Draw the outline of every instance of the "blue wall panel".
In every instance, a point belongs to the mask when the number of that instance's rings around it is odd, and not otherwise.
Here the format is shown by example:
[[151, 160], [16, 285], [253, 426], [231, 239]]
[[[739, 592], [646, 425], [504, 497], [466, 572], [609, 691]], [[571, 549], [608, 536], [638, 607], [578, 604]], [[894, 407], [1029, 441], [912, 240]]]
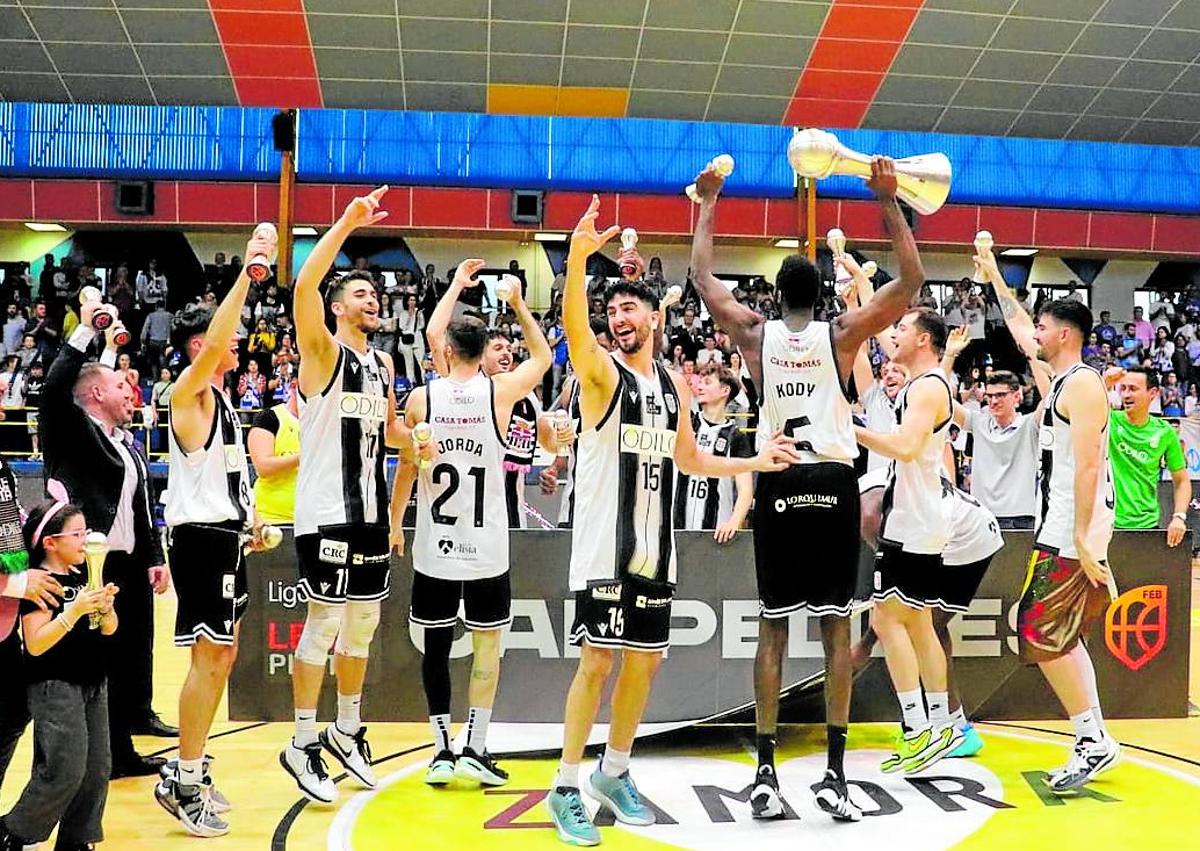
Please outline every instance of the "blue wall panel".
[[[728, 195], [788, 197], [795, 182], [784, 153], [792, 131], [784, 127], [639, 119], [567, 118], [357, 110], [304, 110], [300, 117], [297, 160], [300, 179], [309, 181], [678, 193], [715, 153], [732, 153], [738, 165], [727, 185]], [[240, 179], [272, 179], [278, 174], [279, 156], [271, 147], [271, 109], [0, 103], [0, 175]], [[940, 151], [948, 154], [955, 170], [950, 202], [1200, 214], [1200, 149], [869, 130], [837, 131], [845, 145], [865, 153], [882, 152], [897, 157]], [[825, 197], [869, 197], [861, 179], [836, 177], [822, 182], [818, 191]]]

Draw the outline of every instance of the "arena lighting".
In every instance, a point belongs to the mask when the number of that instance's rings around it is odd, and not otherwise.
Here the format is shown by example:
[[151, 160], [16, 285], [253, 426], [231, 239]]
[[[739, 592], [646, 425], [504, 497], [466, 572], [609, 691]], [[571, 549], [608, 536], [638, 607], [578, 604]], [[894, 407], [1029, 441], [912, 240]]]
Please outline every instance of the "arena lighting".
[[1001, 252], [1001, 256], [1016, 257], [1026, 257], [1035, 255], [1038, 253], [1038, 249], [1034, 248], [1009, 248]]
[[62, 225], [55, 223], [25, 222], [25, 227], [36, 232], [66, 232], [67, 229]]
[[800, 246], [800, 240], [793, 238], [785, 238], [777, 240], [774, 244], [774, 247], [784, 249], [798, 249]]
[[317, 231], [315, 228], [307, 226], [297, 226], [292, 229], [293, 236], [298, 236], [309, 237], [317, 235]]
[[568, 233], [535, 232], [533, 236], [533, 240], [540, 242], [563, 242], [568, 240]]

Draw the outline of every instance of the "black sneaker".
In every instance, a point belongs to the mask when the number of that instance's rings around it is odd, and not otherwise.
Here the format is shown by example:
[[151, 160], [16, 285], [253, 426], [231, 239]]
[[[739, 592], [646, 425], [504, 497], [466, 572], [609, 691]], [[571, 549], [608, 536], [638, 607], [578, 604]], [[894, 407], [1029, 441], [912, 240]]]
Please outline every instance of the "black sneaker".
[[862, 819], [862, 812], [849, 798], [846, 782], [831, 769], [827, 769], [824, 778], [820, 783], [812, 785], [811, 789], [814, 793], [818, 806], [837, 820], [856, 822]]
[[478, 754], [466, 746], [457, 760], [454, 770], [454, 775], [459, 778], [475, 781], [486, 786], [501, 786], [506, 784], [509, 779], [508, 773], [498, 766], [493, 757], [488, 753]]
[[784, 816], [783, 802], [779, 792], [779, 786], [774, 767], [770, 765], [760, 765], [757, 772], [755, 784], [750, 797], [752, 816], [756, 819], [776, 819]]
[[424, 777], [424, 782], [429, 785], [438, 787], [447, 785], [454, 778], [456, 767], [456, 758], [451, 750], [442, 750], [434, 757]]

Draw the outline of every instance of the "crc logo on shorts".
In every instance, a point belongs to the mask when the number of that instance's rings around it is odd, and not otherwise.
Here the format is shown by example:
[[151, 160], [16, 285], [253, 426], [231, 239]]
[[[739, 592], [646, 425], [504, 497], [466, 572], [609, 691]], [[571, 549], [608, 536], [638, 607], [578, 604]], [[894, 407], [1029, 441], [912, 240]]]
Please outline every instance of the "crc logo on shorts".
[[672, 457], [674, 451], [676, 434], [673, 430], [645, 427], [633, 424], [626, 424], [621, 426], [620, 433], [620, 448], [622, 452], [626, 452], [663, 457]]
[[356, 392], [343, 392], [339, 400], [339, 413], [344, 418], [354, 418], [378, 421], [384, 421], [387, 417], [388, 400], [386, 396]]
[[349, 559], [349, 548], [348, 543], [329, 539], [321, 538], [319, 542], [319, 560], [323, 562], [346, 565]]
[[452, 540], [448, 538], [442, 538], [437, 543], [438, 548], [442, 555], [448, 555], [454, 549], [454, 544]]
[[224, 574], [222, 577], [222, 597], [227, 600], [235, 598], [235, 574]]
[[590, 590], [591, 597], [595, 600], [614, 601], [619, 601], [621, 598], [621, 586], [618, 582], [613, 584], [595, 585]]
[[1132, 671], [1140, 670], [1161, 652], [1166, 643], [1168, 615], [1167, 605], [1168, 589], [1166, 585], [1145, 585], [1129, 590], [1110, 603], [1105, 617], [1105, 642], [1110, 652], [1115, 658]]

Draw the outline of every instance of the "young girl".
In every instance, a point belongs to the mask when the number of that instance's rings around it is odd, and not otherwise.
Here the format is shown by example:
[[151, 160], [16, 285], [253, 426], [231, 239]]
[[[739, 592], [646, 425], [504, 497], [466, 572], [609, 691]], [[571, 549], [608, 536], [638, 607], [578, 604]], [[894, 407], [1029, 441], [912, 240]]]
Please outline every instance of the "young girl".
[[[110, 583], [98, 590], [87, 590], [87, 570], [82, 568], [87, 531], [82, 510], [64, 500], [38, 506], [30, 514], [22, 529], [31, 565], [37, 565], [54, 575], [63, 586], [63, 598], [44, 610], [28, 600], [21, 603], [21, 625], [25, 646], [25, 668], [29, 706], [34, 722], [34, 762], [30, 781], [0, 826], [0, 849], [44, 842], [59, 824], [55, 851], [84, 851], [103, 839], [102, 824], [111, 766], [104, 657], [108, 637], [118, 628], [112, 601], [118, 589]], [[99, 628], [90, 629], [89, 614], [99, 614]]]

